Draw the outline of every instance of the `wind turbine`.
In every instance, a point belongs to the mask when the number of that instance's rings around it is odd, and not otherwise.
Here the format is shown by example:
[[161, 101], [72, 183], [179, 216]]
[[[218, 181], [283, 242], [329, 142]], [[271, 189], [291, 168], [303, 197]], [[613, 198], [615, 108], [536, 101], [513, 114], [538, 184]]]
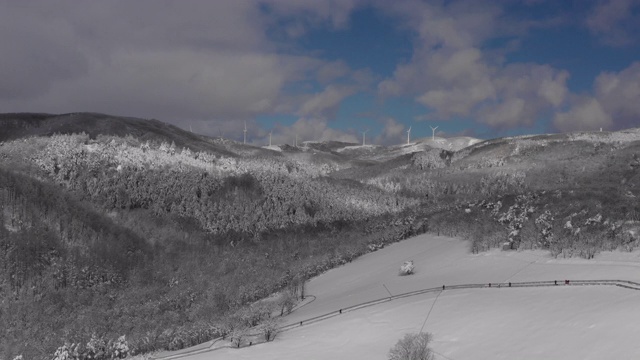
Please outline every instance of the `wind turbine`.
[[269, 147], [273, 146], [272, 145], [272, 131], [270, 131], [269, 136]]
[[363, 141], [362, 145], [364, 146], [366, 143], [366, 133], [370, 130], [368, 129], [362, 132], [363, 136]]
[[410, 143], [410, 137], [411, 125], [410, 127], [407, 131], [407, 145], [411, 144]]
[[295, 146], [297, 149], [298, 145], [298, 135], [296, 132], [295, 137]]
[[430, 126], [432, 130], [432, 140], [435, 141], [435, 131], [439, 126], [434, 127]]
[[243, 143], [246, 144], [246, 139], [247, 129], [246, 120], [244, 123], [244, 131], [243, 129], [244, 136]]

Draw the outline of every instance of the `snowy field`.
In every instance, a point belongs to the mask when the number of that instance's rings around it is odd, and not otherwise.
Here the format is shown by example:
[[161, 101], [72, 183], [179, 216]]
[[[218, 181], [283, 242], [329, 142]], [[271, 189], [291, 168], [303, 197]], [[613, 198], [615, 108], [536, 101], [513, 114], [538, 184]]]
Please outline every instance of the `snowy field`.
[[[438, 359], [636, 359], [640, 354], [640, 342], [636, 339], [640, 331], [640, 292], [611, 286], [560, 286], [558, 287], [449, 290], [441, 293], [431, 293], [385, 302], [281, 333], [274, 342], [238, 349], [221, 349], [188, 357], [189, 359], [386, 359], [389, 348], [406, 332], [419, 332], [424, 323], [424, 330], [434, 335], [433, 349]], [[330, 271], [310, 281], [306, 289], [311, 301], [284, 319], [286, 325], [363, 302], [389, 296], [387, 289], [393, 294], [446, 285], [550, 280], [611, 279], [640, 281], [640, 258], [638, 253], [605, 253], [592, 260], [570, 259], [553, 259], [545, 251], [508, 252], [494, 251], [476, 255], [468, 253], [468, 242], [450, 238], [422, 235], [387, 247], [381, 250], [364, 256], [350, 264]], [[407, 260], [415, 260], [415, 275], [398, 277], [399, 267]]]

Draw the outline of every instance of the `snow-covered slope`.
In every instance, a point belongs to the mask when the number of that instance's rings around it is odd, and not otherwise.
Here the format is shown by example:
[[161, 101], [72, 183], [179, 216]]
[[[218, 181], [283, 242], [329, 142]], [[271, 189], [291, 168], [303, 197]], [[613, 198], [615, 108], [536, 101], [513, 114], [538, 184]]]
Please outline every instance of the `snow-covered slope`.
[[384, 360], [389, 350], [405, 332], [418, 332], [425, 325], [424, 330], [435, 335], [431, 347], [436, 354], [435, 360], [452, 359], [458, 360], [485, 359], [507, 360], [518, 359], [538, 360], [543, 359], [633, 359], [640, 351], [640, 344], [636, 341], [637, 327], [640, 316], [637, 303], [640, 299], [640, 292], [616, 288], [572, 287], [538, 289], [486, 289], [445, 292], [436, 299], [436, 294], [424, 295], [418, 298], [406, 298], [334, 317], [326, 321], [279, 334], [274, 342], [240, 349], [222, 349], [196, 356], [190, 359], [260, 359], [265, 360], [288, 359], [359, 359]]
[[446, 138], [436, 137], [433, 139], [430, 137], [422, 139], [417, 141], [417, 143], [424, 144], [434, 148], [438, 148], [446, 150], [457, 151], [472, 145], [482, 142], [483, 140], [475, 138], [463, 136], [464, 137], [458, 137]]
[[[190, 357], [198, 359], [385, 359], [389, 348], [406, 332], [418, 332], [425, 323], [424, 330], [434, 334], [433, 349], [439, 354], [436, 359], [476, 359], [481, 358], [504, 359], [595, 359], [608, 358], [625, 359], [640, 352], [640, 344], [634, 340], [640, 318], [640, 291], [601, 286], [585, 287], [559, 287], [548, 288], [474, 289], [445, 291], [439, 295], [432, 293], [387, 302], [281, 333], [274, 342], [239, 349], [222, 349]], [[393, 294], [419, 289], [453, 284], [566, 279], [617, 279], [640, 280], [640, 259], [637, 253], [605, 253], [593, 260], [567, 259], [554, 259], [544, 252], [506, 252], [494, 251], [477, 255], [469, 254], [467, 242], [456, 239], [423, 235], [393, 245], [365, 256], [345, 266], [330, 271], [310, 281], [306, 290], [316, 298], [284, 319], [286, 323], [292, 323], [362, 302], [388, 296], [386, 288]], [[405, 260], [415, 260], [415, 276], [398, 276], [398, 268]], [[431, 314], [426, 318], [435, 300]]]

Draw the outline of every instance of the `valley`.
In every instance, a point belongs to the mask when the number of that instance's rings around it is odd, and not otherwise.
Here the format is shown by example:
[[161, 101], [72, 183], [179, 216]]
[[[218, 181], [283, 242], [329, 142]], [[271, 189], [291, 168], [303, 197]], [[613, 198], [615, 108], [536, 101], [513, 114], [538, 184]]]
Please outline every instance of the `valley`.
[[[283, 319], [294, 322], [392, 294], [439, 286], [485, 282], [598, 279], [635, 280], [635, 256], [640, 240], [640, 159], [640, 131], [590, 132], [511, 137], [481, 141], [467, 137], [417, 140], [408, 145], [380, 146], [330, 141], [261, 147], [195, 134], [158, 121], [91, 113], [55, 114], [0, 114], [0, 261], [0, 359], [11, 359], [20, 354], [30, 359], [48, 358], [57, 351], [104, 359], [126, 344], [128, 355], [160, 354], [188, 348], [256, 326], [268, 325], [268, 313], [289, 313], [305, 291], [316, 299]], [[406, 260], [416, 260], [416, 275], [399, 278], [397, 268]], [[394, 311], [394, 301], [360, 311]], [[516, 298], [538, 290], [510, 289]], [[266, 298], [277, 299], [260, 309], [252, 305]], [[398, 302], [422, 301], [432, 295], [426, 294]], [[606, 293], [612, 289], [588, 288], [586, 292]], [[455, 290], [472, 298], [477, 290]], [[376, 267], [361, 259], [378, 259]], [[280, 334], [285, 337], [305, 328]], [[557, 291], [541, 288], [540, 294]]]

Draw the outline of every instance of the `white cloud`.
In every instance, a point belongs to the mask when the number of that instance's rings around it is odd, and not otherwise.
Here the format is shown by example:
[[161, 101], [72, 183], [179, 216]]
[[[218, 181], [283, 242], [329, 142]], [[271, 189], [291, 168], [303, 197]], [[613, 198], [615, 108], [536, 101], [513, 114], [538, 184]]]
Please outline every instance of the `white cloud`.
[[640, 74], [640, 62], [636, 62], [619, 72], [605, 72], [600, 74], [594, 82], [593, 95], [580, 97], [573, 99], [569, 111], [555, 115], [554, 123], [555, 127], [562, 131], [579, 130], [594, 130], [601, 127], [607, 129], [618, 129], [632, 127], [637, 127], [640, 123]]
[[388, 118], [383, 121], [384, 125], [383, 129], [381, 134], [377, 136], [374, 140], [374, 144], [387, 145], [394, 145], [406, 142], [406, 129], [405, 125], [399, 122], [393, 118]]
[[356, 88], [352, 86], [335, 86], [331, 85], [324, 89], [323, 91], [311, 96], [301, 104], [298, 114], [303, 117], [322, 118], [332, 117], [335, 113], [343, 100], [356, 92]]
[[266, 54], [251, 53], [241, 54], [213, 53], [194, 54], [188, 51], [157, 51], [153, 52], [112, 52], [110, 64], [94, 63], [87, 75], [80, 78], [56, 83], [45, 99], [56, 112], [68, 109], [101, 111], [109, 113], [116, 109], [129, 115], [165, 118], [181, 117], [202, 118], [235, 118], [248, 117], [271, 109], [278, 100], [281, 89], [285, 83], [291, 67], [295, 67], [295, 60]]
[[[337, 27], [348, 25], [348, 15], [360, 2], [354, 1], [318, 2], [314, 1], [258, 0], [213, 1], [195, 0], [183, 3], [161, 0], [78, 2], [67, 0], [54, 3], [42, 0], [27, 3], [0, 2], [0, 22], [3, 27], [0, 37], [0, 108], [10, 111], [72, 112], [79, 111], [92, 111], [159, 119], [176, 123], [186, 119], [203, 119], [217, 122], [250, 120], [257, 115], [284, 111], [310, 117], [329, 116], [344, 98], [354, 92], [353, 86], [361, 86], [362, 71], [354, 71], [341, 61], [330, 62], [317, 58], [317, 54], [302, 54], [298, 51], [283, 51], [280, 44], [266, 34], [283, 17], [299, 18], [304, 29], [311, 23]], [[308, 93], [306, 85], [318, 81], [326, 88], [317, 94]], [[264, 13], [264, 5], [273, 7], [275, 13]], [[289, 89], [295, 84], [295, 92]]]
[[344, 77], [349, 74], [351, 70], [345, 62], [341, 60], [336, 61], [328, 62], [321, 65], [317, 70], [317, 79], [321, 84], [325, 84], [330, 83], [336, 80]]
[[635, 42], [634, 30], [640, 30], [640, 0], [601, 0], [592, 10], [585, 20], [586, 27], [594, 34], [600, 37], [603, 42], [609, 45], [617, 46], [628, 45]]
[[316, 26], [323, 22], [327, 22], [331, 24], [333, 28], [338, 29], [348, 26], [350, 13], [366, 1], [360, 0], [324, 0], [320, 1], [314, 0], [264, 0], [260, 2], [269, 6], [273, 12], [281, 16], [288, 17], [295, 17], [297, 20], [296, 27], [298, 27], [294, 34], [298, 35], [305, 30], [300, 29], [301, 24], [300, 21], [304, 21], [309, 26]]
[[639, 126], [640, 122], [640, 62], [636, 62], [618, 73], [610, 72], [605, 72], [599, 75], [595, 81], [595, 96], [603, 106], [605, 110], [613, 119], [617, 128], [633, 126]]
[[568, 93], [566, 82], [569, 76], [568, 72], [557, 70], [545, 65], [529, 64], [511, 64], [497, 70], [492, 82], [498, 94], [495, 101], [487, 102], [481, 105], [478, 114], [480, 121], [493, 127], [508, 128], [524, 125], [530, 127], [541, 115], [557, 109], [564, 103]]
[[445, 3], [407, 1], [393, 11], [402, 18], [406, 19], [418, 37], [415, 43], [413, 56], [408, 63], [399, 65], [391, 78], [386, 79], [379, 84], [378, 89], [381, 97], [408, 95], [414, 96], [417, 101], [433, 111], [427, 116], [432, 119], [445, 120], [461, 117], [471, 118], [493, 127], [502, 128], [511, 128], [519, 126], [529, 126], [541, 116], [563, 106], [568, 91], [566, 85], [569, 73], [548, 66], [530, 63], [503, 64], [503, 54], [496, 50], [482, 51], [484, 43], [496, 35], [507, 36], [512, 32], [518, 35], [526, 25], [517, 26], [504, 19], [502, 12], [495, 4], [464, 1]]
[[561, 113], [557, 113], [554, 118], [554, 126], [561, 131], [575, 131], [573, 130], [585, 131], [596, 130], [600, 128], [607, 128], [611, 126], [612, 120], [610, 116], [606, 113], [598, 100], [594, 98], [588, 97], [576, 101], [574, 105], [569, 111]]
[[376, 3], [388, 13], [398, 16], [409, 28], [416, 32], [424, 46], [429, 48], [434, 47], [461, 49], [478, 46], [489, 37], [494, 34], [498, 26], [497, 20], [503, 12], [496, 2], [472, 0], [467, 0], [447, 2], [441, 1], [415, 1], [409, 0], [392, 2], [381, 0]]

